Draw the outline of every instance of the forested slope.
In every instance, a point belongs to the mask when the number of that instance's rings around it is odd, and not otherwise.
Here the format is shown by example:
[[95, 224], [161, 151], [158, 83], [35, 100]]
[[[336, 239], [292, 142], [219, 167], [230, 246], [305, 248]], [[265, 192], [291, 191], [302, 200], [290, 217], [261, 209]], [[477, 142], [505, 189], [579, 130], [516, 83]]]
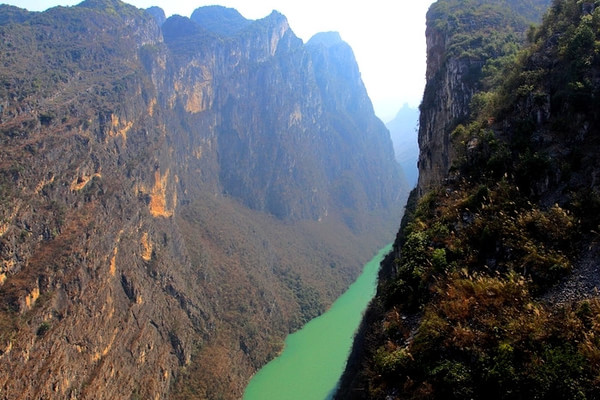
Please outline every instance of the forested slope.
[[[539, 27], [527, 30], [527, 43], [517, 52], [511, 52], [483, 65], [465, 114], [457, 121], [445, 120], [446, 128], [439, 131], [447, 136], [449, 153], [447, 170], [424, 178], [420, 196], [413, 192], [394, 252], [383, 266], [378, 294], [365, 319], [350, 367], [337, 398], [403, 399], [426, 398], [523, 399], [598, 398], [600, 313], [598, 256], [600, 196], [598, 159], [600, 138], [597, 104], [600, 93], [600, 9], [592, 2], [557, 0], [551, 6]], [[454, 2], [438, 1], [430, 11], [428, 25], [445, 23], [452, 15], [436, 20], [441, 5]], [[480, 54], [479, 39], [460, 50]], [[421, 112], [435, 114], [424, 99]]]

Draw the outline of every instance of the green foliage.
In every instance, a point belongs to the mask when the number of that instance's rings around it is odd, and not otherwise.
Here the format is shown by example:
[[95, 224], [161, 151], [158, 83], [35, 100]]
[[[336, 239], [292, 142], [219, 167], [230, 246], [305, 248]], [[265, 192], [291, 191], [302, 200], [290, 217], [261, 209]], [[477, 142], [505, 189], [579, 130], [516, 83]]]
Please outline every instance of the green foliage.
[[436, 387], [440, 393], [446, 393], [448, 399], [462, 399], [473, 398], [474, 393], [473, 386], [473, 377], [469, 368], [464, 364], [458, 361], [445, 360], [441, 362], [432, 370], [431, 374]]
[[289, 287], [293, 293], [300, 308], [301, 317], [300, 315], [299, 327], [303, 325], [324, 312], [325, 308], [323, 304], [318, 291], [311, 287], [303, 284], [299, 275], [291, 274], [286, 274], [282, 277], [286, 286]]
[[36, 332], [36, 335], [40, 337], [42, 337], [50, 330], [51, 326], [49, 322], [45, 321], [41, 323]]
[[440, 249], [435, 249], [432, 253], [432, 262], [433, 266], [436, 271], [444, 271], [448, 268], [448, 264], [446, 256], [446, 250], [442, 248], [438, 248]]
[[[451, 46], [447, 56], [475, 59], [480, 55], [495, 54], [482, 68], [476, 85], [481, 91], [472, 97], [470, 119], [455, 128], [451, 135], [454, 162], [448, 184], [423, 196], [402, 232], [401, 255], [395, 262], [394, 277], [381, 285], [385, 309], [384, 329], [380, 333], [380, 343], [387, 343], [373, 350], [371, 393], [402, 393], [403, 398], [484, 398], [488, 399], [557, 398], [587, 399], [600, 397], [599, 299], [551, 304], [540, 299], [569, 273], [583, 245], [595, 247], [600, 226], [600, 197], [596, 182], [600, 119], [597, 103], [600, 93], [600, 7], [573, 0], [556, 0], [541, 27], [528, 29], [529, 46], [518, 50], [508, 39], [503, 46], [494, 33], [483, 35], [486, 18], [494, 19], [494, 6], [475, 10], [480, 1], [461, 2], [465, 9], [457, 12], [458, 2], [438, 1], [430, 11], [438, 16], [429, 26], [446, 32]], [[398, 315], [419, 316], [411, 335]]]
[[504, 278], [475, 274], [457, 273], [438, 289], [439, 299], [427, 306], [422, 321], [410, 347], [398, 349], [390, 342], [375, 353], [374, 363], [379, 373], [401, 381], [409, 389], [405, 394], [410, 397], [413, 390], [426, 386], [430, 388], [430, 398], [487, 398], [491, 399], [542, 398], [587, 398], [598, 391], [592, 383], [599, 366], [596, 362], [598, 343], [590, 340], [598, 325], [586, 333], [581, 329], [599, 309], [598, 301], [582, 303], [576, 313], [567, 308], [554, 313], [546, 306], [534, 302], [528, 290], [528, 283], [516, 273]]
[[395, 279], [387, 286], [385, 294], [386, 303], [391, 304], [403, 304], [407, 307], [413, 309], [417, 307], [421, 302], [425, 300], [427, 284], [427, 267], [432, 265], [428, 258], [429, 249], [427, 248], [428, 242], [428, 238], [425, 232], [421, 231], [414, 231], [409, 233], [403, 246], [403, 256], [397, 262], [397, 273]]
[[375, 364], [379, 373], [386, 375], [392, 375], [405, 368], [412, 358], [405, 348], [397, 348], [391, 351], [382, 347], [377, 350], [375, 357]]
[[[516, 47], [515, 43], [520, 41], [519, 35], [532, 23], [538, 19], [542, 9], [547, 5], [548, 1], [544, 0], [531, 1], [501, 1], [492, 3], [480, 0], [461, 1], [453, 0], [442, 0], [433, 4], [428, 13], [428, 20], [432, 21], [432, 27], [438, 30], [443, 31], [448, 35], [447, 52], [448, 57], [467, 58], [473, 60], [483, 60], [494, 59], [493, 64], [497, 65], [502, 57], [515, 52]], [[519, 12], [515, 12], [518, 8]]]

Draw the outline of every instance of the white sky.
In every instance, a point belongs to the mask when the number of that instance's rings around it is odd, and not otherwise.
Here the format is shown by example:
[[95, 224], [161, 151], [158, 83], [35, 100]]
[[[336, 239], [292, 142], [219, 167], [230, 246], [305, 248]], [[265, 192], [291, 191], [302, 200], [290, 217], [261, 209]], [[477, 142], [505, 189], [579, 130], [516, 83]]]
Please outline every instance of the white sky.
[[[376, 114], [385, 122], [390, 121], [405, 102], [414, 107], [419, 105], [423, 92], [425, 81], [426, 48], [425, 43], [425, 14], [429, 6], [435, 0], [379, 0], [359, 1], [336, 0], [126, 0], [141, 9], [155, 5], [163, 8], [167, 17], [173, 14], [178, 14], [189, 17], [193, 10], [201, 6], [217, 4], [235, 8], [247, 19], [258, 19], [269, 15], [274, 8], [286, 16], [294, 33], [306, 43], [316, 32], [329, 31], [338, 31], [344, 40], [352, 47], [358, 62], [362, 77], [375, 108]], [[33, 11], [41, 11], [57, 5], [65, 6], [78, 4], [81, 0], [0, 0], [0, 1]]]

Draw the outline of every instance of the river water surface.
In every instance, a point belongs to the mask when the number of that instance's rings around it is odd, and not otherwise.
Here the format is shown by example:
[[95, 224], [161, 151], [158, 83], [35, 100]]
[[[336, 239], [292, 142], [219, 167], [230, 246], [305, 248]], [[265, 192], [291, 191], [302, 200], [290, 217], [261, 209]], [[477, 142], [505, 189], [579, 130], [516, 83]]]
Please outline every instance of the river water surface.
[[353, 342], [353, 338], [362, 318], [363, 313], [376, 290], [379, 265], [384, 256], [391, 250], [391, 244], [384, 248], [370, 261], [366, 264], [362, 273], [343, 295], [339, 297], [327, 312], [309, 322], [300, 330], [286, 337], [284, 350], [281, 355], [262, 368], [251, 380], [245, 391], [243, 400], [326, 400], [333, 393], [344, 369]]

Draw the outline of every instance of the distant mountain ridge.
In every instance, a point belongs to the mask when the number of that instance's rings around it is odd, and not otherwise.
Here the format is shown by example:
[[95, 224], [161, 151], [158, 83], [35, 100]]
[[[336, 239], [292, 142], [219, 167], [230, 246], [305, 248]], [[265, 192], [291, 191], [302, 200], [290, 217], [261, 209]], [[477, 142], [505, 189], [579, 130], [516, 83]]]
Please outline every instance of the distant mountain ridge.
[[406, 193], [386, 129], [374, 114], [350, 47], [342, 42], [328, 47], [304, 45], [292, 32], [285, 17], [277, 12], [257, 21], [246, 20], [234, 10], [217, 7], [196, 10], [194, 20], [176, 15], [163, 21], [164, 12], [156, 8], [146, 12], [116, 0], [88, 0], [75, 7], [57, 7], [41, 13], [0, 6], [0, 82], [0, 317], [0, 386], [3, 396], [96, 399], [133, 398], [239, 398], [250, 376], [281, 349], [284, 336], [324, 310], [356, 277], [365, 261], [393, 235]]
[[418, 108], [411, 108], [407, 103], [398, 112], [393, 120], [389, 121], [386, 125], [390, 133], [394, 148], [395, 157], [405, 174], [408, 183], [410, 187], [414, 187], [418, 181], [418, 159], [419, 151], [417, 134], [418, 130], [419, 112]]

